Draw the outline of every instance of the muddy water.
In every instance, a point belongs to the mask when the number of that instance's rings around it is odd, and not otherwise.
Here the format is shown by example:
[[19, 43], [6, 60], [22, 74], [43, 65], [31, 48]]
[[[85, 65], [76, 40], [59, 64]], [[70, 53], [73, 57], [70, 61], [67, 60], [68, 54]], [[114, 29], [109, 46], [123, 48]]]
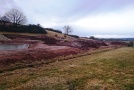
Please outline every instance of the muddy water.
[[0, 44], [0, 50], [17, 50], [26, 49], [30, 46], [27, 44]]

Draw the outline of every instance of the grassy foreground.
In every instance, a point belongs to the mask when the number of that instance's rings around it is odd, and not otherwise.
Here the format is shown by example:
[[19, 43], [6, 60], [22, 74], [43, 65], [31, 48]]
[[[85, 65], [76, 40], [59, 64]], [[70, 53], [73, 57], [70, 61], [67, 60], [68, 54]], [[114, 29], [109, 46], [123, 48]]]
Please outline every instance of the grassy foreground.
[[97, 53], [90, 55], [80, 57], [67, 60], [63, 61], [58, 61], [51, 63], [47, 64], [43, 64], [43, 65], [30, 68], [25, 68], [12, 71], [8, 71], [0, 74], [0, 90], [134, 90], [134, 48], [130, 48], [126, 47], [125, 48], [121, 48], [103, 52]]

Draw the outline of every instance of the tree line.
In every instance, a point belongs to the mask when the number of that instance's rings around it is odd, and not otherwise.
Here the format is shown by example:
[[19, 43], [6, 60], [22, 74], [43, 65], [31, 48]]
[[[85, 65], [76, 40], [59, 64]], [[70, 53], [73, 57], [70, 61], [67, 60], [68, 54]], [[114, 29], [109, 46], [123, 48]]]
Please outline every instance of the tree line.
[[[24, 13], [16, 9], [11, 9], [2, 16], [0, 16], [0, 27], [1, 31], [5, 31], [18, 32], [28, 32], [37, 33], [35, 32], [42, 33], [48, 33], [39, 25], [23, 25], [27, 23], [27, 17], [23, 14]], [[66, 25], [63, 27], [64, 33], [65, 31], [65, 36], [70, 34], [71, 32], [72, 34], [72, 27], [68, 25]], [[59, 33], [63, 33], [59, 30], [56, 30], [49, 28], [48, 29], [48, 30], [53, 31]], [[36, 31], [36, 29], [39, 29], [39, 31]], [[78, 36], [73, 36], [76, 37]], [[42, 31], [43, 30], [45, 31]]]
[[27, 19], [25, 15], [20, 11], [16, 9], [12, 9], [7, 12], [2, 16], [0, 18], [1, 23], [3, 23], [3, 25], [6, 25], [6, 23], [13, 23], [14, 26], [21, 25], [25, 24], [27, 21]]
[[40, 24], [34, 25], [29, 24], [31, 25], [23, 25], [26, 24], [27, 20], [27, 17], [20, 11], [16, 9], [12, 9], [10, 10], [4, 14], [4, 15], [0, 17], [0, 31], [12, 32], [27, 33], [34, 33], [43, 34], [47, 34], [47, 33], [44, 28], [39, 25]]

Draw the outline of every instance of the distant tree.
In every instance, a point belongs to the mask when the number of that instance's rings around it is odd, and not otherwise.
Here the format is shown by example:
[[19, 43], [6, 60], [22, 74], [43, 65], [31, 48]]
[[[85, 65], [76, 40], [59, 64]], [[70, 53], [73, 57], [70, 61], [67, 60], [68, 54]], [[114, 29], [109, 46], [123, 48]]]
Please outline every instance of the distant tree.
[[64, 30], [66, 35], [70, 35], [68, 34], [72, 33], [72, 31], [73, 31], [71, 26], [67, 25], [63, 27]]
[[0, 26], [2, 22], [1, 19], [1, 15], [0, 17]]
[[95, 37], [93, 36], [88, 37], [91, 39], [95, 39]]
[[128, 47], [133, 47], [134, 45], [133, 41], [131, 41], [128, 43]]
[[0, 22], [1, 20], [1, 15], [0, 17]]
[[1, 22], [3, 23], [4, 27], [6, 23], [11, 21], [5, 16], [3, 16], [2, 18], [1, 16]]
[[41, 27], [41, 25], [39, 24], [36, 25], [39, 27]]
[[20, 11], [16, 9], [12, 9], [5, 14], [5, 15], [13, 24], [14, 22], [14, 26], [17, 26], [19, 24], [25, 24], [27, 21], [27, 19], [25, 15]]

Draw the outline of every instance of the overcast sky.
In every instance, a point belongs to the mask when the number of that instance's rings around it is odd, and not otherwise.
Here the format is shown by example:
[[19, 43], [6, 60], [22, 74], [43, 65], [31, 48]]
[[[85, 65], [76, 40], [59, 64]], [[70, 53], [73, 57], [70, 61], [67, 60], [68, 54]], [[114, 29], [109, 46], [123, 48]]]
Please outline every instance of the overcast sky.
[[26, 15], [28, 19], [28, 23], [36, 24], [40, 23], [43, 27], [47, 28], [52, 28], [62, 30], [64, 25], [70, 25], [73, 29], [73, 34], [79, 35], [82, 36], [88, 36], [93, 35], [97, 37], [134, 37], [134, 0], [0, 0], [0, 15], [2, 15], [6, 12], [12, 8], [17, 8], [22, 11]]

